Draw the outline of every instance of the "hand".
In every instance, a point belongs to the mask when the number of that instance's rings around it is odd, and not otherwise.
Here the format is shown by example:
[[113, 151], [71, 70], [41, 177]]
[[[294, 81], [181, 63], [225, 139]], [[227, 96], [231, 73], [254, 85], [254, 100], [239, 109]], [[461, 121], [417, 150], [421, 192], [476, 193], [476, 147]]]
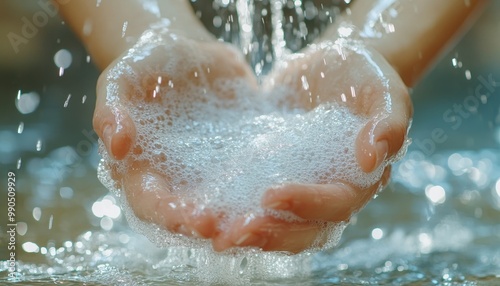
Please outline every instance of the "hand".
[[[262, 200], [262, 208], [289, 211], [309, 222], [299, 223], [288, 223], [269, 216], [255, 218], [249, 223], [241, 220], [234, 224], [230, 233], [215, 239], [216, 249], [221, 250], [236, 246], [258, 246], [265, 250], [278, 250], [299, 252], [312, 246], [327, 242], [327, 234], [323, 231], [328, 223], [346, 221], [357, 211], [363, 207], [388, 181], [390, 174], [390, 165], [385, 165], [398, 156], [405, 140], [412, 112], [412, 105], [406, 88], [399, 76], [389, 64], [376, 51], [347, 39], [339, 39], [336, 43], [324, 42], [310, 47], [275, 70], [268, 80], [273, 87], [285, 85], [296, 91], [297, 96], [287, 103], [295, 107], [312, 109], [324, 102], [335, 102], [349, 107], [352, 112], [370, 119], [357, 137], [356, 148], [357, 159], [363, 171], [372, 172], [380, 166], [386, 166], [380, 180], [368, 188], [361, 188], [346, 182], [327, 184], [321, 182], [311, 185], [292, 184], [268, 190]], [[304, 88], [303, 78], [307, 78], [308, 88]]]
[[[182, 38], [174, 40], [168, 32], [139, 42], [131, 53], [114, 62], [102, 75], [98, 84], [98, 98], [94, 120], [94, 126], [112, 158], [108, 167], [118, 188], [122, 188], [133, 211], [142, 220], [154, 223], [173, 232], [211, 239], [216, 250], [223, 250], [236, 246], [256, 246], [266, 250], [276, 250], [299, 252], [315, 244], [322, 244], [326, 239], [323, 231], [325, 223], [346, 220], [369, 200], [380, 186], [386, 182], [389, 174], [389, 167], [385, 171], [380, 181], [366, 189], [361, 189], [343, 182], [335, 184], [289, 185], [269, 190], [263, 198], [263, 207], [289, 211], [311, 222], [291, 223], [268, 216], [256, 217], [250, 220], [246, 217], [235, 220], [227, 231], [221, 231], [219, 224], [223, 214], [200, 208], [196, 201], [171, 191], [172, 176], [165, 176], [152, 165], [159, 162], [169, 163], [166, 158], [159, 156], [151, 161], [134, 159], [128, 154], [140, 155], [143, 149], [137, 137], [137, 126], [130, 106], [143, 104], [154, 106], [163, 104], [154, 90], [167, 88], [170, 80], [181, 93], [184, 84], [189, 82], [214, 91], [218, 88], [212, 84], [217, 79], [243, 80], [251, 87], [257, 87], [255, 79], [247, 65], [237, 53], [226, 45], [216, 42], [199, 42]], [[359, 47], [360, 50], [345, 48], [346, 60], [342, 61], [335, 45], [325, 44], [305, 52], [302, 56], [290, 61], [287, 68], [277, 70], [271, 78], [275, 83], [294, 87], [298, 94], [288, 104], [310, 109], [323, 102], [330, 101], [342, 102], [341, 94], [351, 95], [351, 84], [359, 92], [357, 98], [350, 98], [345, 103], [353, 112], [370, 117], [370, 121], [358, 136], [356, 149], [359, 163], [364, 171], [371, 171], [398, 152], [404, 140], [411, 111], [406, 89], [397, 75], [380, 56]], [[160, 67], [172, 59], [197, 60], [199, 69], [185, 73], [164, 73]], [[304, 90], [300, 83], [301, 76], [309, 77], [310, 90]], [[340, 64], [334, 68], [324, 68], [323, 59]], [[309, 101], [309, 93], [326, 95]], [[218, 92], [211, 93], [230, 99], [232, 95]], [[323, 71], [324, 79], [316, 76]], [[190, 101], [189, 94], [182, 101]], [[374, 144], [383, 140], [388, 144]], [[304, 62], [309, 68], [302, 69]], [[141, 84], [135, 84], [138, 78]]]
[[[161, 167], [173, 163], [163, 154], [155, 154], [151, 157], [141, 158], [142, 153], [154, 153], [154, 142], [147, 142], [139, 135], [147, 128], [165, 128], [165, 120], [175, 120], [175, 114], [171, 114], [170, 104], [190, 106], [207, 99], [198, 97], [188, 90], [188, 86], [204, 89], [209, 96], [216, 96], [229, 101], [233, 95], [229, 92], [222, 92], [216, 82], [220, 79], [245, 81], [250, 89], [257, 86], [255, 77], [241, 55], [228, 45], [215, 41], [197, 41], [173, 33], [164, 28], [157, 28], [145, 32], [136, 45], [129, 51], [113, 62], [100, 76], [97, 87], [97, 100], [93, 124], [107, 151], [103, 155], [106, 159], [105, 167], [115, 184], [114, 188], [122, 190], [131, 208], [139, 219], [155, 224], [172, 232], [194, 237], [213, 238], [218, 232], [219, 217], [209, 209], [203, 209], [189, 194], [181, 195], [174, 191], [173, 181], [177, 179], [176, 174], [164, 174]], [[161, 99], [169, 88], [175, 90], [176, 98]], [[149, 114], [153, 110], [160, 111], [162, 119], [157, 119], [158, 114]], [[194, 68], [185, 69], [188, 63], [195, 63]], [[151, 120], [145, 123], [140, 120]]]

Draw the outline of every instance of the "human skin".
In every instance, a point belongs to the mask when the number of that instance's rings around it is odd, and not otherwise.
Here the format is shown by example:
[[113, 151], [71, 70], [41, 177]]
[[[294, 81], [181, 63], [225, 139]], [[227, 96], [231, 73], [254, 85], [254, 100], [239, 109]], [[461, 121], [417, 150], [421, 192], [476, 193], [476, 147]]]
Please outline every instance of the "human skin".
[[[469, 6], [451, 1], [397, 0], [399, 15], [393, 19], [394, 32], [380, 37], [360, 36], [367, 46], [364, 54], [354, 54], [350, 65], [344, 64], [337, 71], [341, 76], [329, 75], [325, 81], [317, 80], [311, 84], [311, 92], [321, 94], [334, 89], [340, 92], [354, 86], [370, 90], [365, 99], [350, 102], [349, 108], [371, 119], [356, 138], [356, 156], [362, 170], [369, 173], [398, 153], [404, 141], [412, 112], [411, 104], [405, 84], [414, 84], [466, 20], [484, 1], [469, 1]], [[198, 211], [195, 203], [166, 191], [168, 182], [147, 163], [131, 163], [126, 173], [115, 174], [114, 179], [121, 182], [130, 205], [139, 218], [159, 225], [171, 231], [211, 239], [214, 249], [220, 251], [237, 246], [255, 246], [267, 251], [287, 251], [295, 253], [308, 248], [317, 240], [321, 230], [316, 223], [300, 222], [287, 222], [268, 216], [255, 218], [248, 222], [246, 217], [238, 218], [226, 232], [218, 228], [219, 215], [208, 210]], [[135, 143], [135, 127], [125, 108], [109, 108], [106, 87], [111, 83], [107, 73], [124, 60], [123, 56], [151, 25], [160, 21], [159, 15], [147, 11], [137, 0], [102, 0], [98, 8], [94, 1], [74, 1], [57, 1], [62, 15], [83, 41], [96, 65], [104, 70], [97, 84], [97, 100], [93, 124], [111, 157], [117, 160], [126, 160]], [[385, 169], [381, 180], [364, 190], [346, 183], [304, 185], [299, 183], [270, 188], [262, 199], [262, 207], [279, 210], [287, 210], [306, 220], [332, 222], [345, 221], [368, 202], [379, 188], [388, 181], [390, 166]], [[196, 45], [199, 53], [218, 59], [216, 64], [208, 64], [212, 74], [206, 77], [244, 79], [251, 87], [256, 85], [255, 78], [241, 56], [227, 45], [217, 42], [206, 30], [194, 15], [186, 0], [159, 1], [161, 17], [170, 20], [169, 31], [182, 38], [184, 44]], [[302, 77], [315, 78], [322, 71], [320, 63], [325, 59], [338, 60], [338, 55], [326, 49], [305, 49], [285, 68], [276, 70], [270, 76], [274, 84], [295, 87]], [[344, 15], [342, 19], [362, 29], [367, 25], [367, 15], [385, 1], [359, 1], [352, 5], [350, 15]], [[326, 43], [337, 40], [337, 26], [332, 26], [317, 43]], [[344, 76], [358, 72], [373, 81], [363, 81], [359, 78]], [[339, 101], [338, 92], [320, 99], [326, 101]], [[132, 66], [139, 73], [146, 68], [143, 63]], [[124, 94], [130, 93], [125, 84], [118, 80]], [[178, 57], [191, 57], [181, 52], [170, 55]], [[127, 21], [126, 37], [122, 37], [123, 27]], [[424, 17], [424, 25], [413, 25]], [[163, 61], [159, 56], [151, 61]], [[377, 75], [378, 70], [382, 70], [384, 75]], [[305, 91], [297, 87], [298, 94]], [[169, 41], [167, 35], [161, 39]], [[126, 95], [121, 100], [129, 100]]]

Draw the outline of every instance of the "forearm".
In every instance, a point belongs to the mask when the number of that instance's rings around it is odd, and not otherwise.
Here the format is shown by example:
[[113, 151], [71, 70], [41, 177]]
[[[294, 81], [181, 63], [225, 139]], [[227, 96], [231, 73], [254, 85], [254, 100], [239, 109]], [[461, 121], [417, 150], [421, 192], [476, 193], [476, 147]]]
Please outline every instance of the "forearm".
[[[360, 31], [361, 35], [367, 43], [373, 47], [386, 58], [391, 65], [395, 68], [408, 86], [413, 86], [449, 42], [465, 24], [467, 19], [481, 6], [487, 2], [486, 0], [470, 0], [464, 1], [446, 0], [442, 1], [428, 0], [397, 0], [393, 1], [381, 0], [372, 1], [364, 0], [356, 0], [351, 7], [351, 15], [344, 16], [344, 20], [353, 23]], [[335, 36], [337, 27], [333, 26], [325, 34], [324, 38], [331, 38]]]
[[158, 1], [160, 6], [157, 14], [153, 9], [146, 9], [141, 1], [135, 0], [102, 0], [97, 7], [96, 1], [80, 0], [54, 0], [60, 11], [61, 15], [83, 42], [96, 65], [102, 69], [106, 67], [122, 53], [133, 45], [141, 34], [152, 24], [159, 22], [161, 18], [167, 19], [170, 23], [169, 27], [177, 33], [191, 38], [202, 39], [210, 38], [209, 34], [194, 14], [187, 0], [178, 0]]

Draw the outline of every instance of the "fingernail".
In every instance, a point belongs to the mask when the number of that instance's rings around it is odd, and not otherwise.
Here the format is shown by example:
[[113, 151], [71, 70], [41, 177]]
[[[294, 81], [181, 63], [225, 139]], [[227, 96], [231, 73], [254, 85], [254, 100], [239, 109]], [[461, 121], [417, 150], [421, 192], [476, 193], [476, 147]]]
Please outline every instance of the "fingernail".
[[374, 167], [374, 170], [378, 168], [386, 158], [388, 154], [389, 148], [388, 142], [385, 140], [380, 140], [382, 141], [378, 141], [375, 146], [376, 150], [376, 163]]
[[282, 210], [286, 210], [290, 208], [290, 204], [282, 201], [275, 201], [277, 202], [272, 202], [274, 203], [264, 205], [265, 208], [271, 209]]
[[253, 233], [247, 233], [243, 235], [235, 242], [235, 245], [240, 246], [251, 246], [262, 247], [266, 243], [265, 239]]

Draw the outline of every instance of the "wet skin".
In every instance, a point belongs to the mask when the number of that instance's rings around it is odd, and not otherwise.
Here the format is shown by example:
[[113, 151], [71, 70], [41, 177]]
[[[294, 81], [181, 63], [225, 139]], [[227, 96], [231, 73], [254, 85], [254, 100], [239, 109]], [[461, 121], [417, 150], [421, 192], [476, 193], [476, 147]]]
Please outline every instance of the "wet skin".
[[[261, 88], [272, 89], [283, 85], [297, 92], [282, 104], [309, 110], [324, 102], [335, 102], [347, 106], [352, 112], [369, 118], [368, 122], [358, 135], [356, 142], [356, 154], [358, 163], [363, 171], [370, 172], [397, 154], [404, 142], [412, 111], [407, 89], [398, 75], [378, 52], [357, 44], [346, 44], [347, 40], [341, 39], [337, 42], [325, 41], [309, 48], [289, 60], [287, 64], [277, 68], [264, 81], [263, 87], [259, 87], [253, 74], [238, 51], [223, 43], [207, 41], [198, 41], [177, 36], [173, 38], [167, 29], [153, 30], [160, 43], [153, 47], [139, 43], [132, 49], [143, 51], [146, 56], [139, 60], [134, 60], [128, 52], [113, 62], [101, 75], [98, 84], [94, 126], [105, 145], [107, 151], [114, 160], [125, 161], [126, 171], [113, 170], [113, 178], [125, 192], [127, 199], [135, 214], [142, 220], [156, 224], [170, 231], [192, 236], [210, 239], [215, 250], [222, 251], [239, 246], [258, 247], [266, 251], [287, 251], [295, 253], [305, 250], [317, 242], [324, 243], [326, 238], [322, 232], [322, 223], [346, 221], [369, 201], [377, 190], [387, 182], [391, 170], [388, 164], [379, 181], [364, 190], [345, 182], [323, 183], [305, 185], [298, 183], [268, 189], [261, 202], [263, 208], [289, 211], [306, 221], [302, 222], [287, 222], [271, 216], [254, 217], [249, 215], [234, 220], [230, 227], [223, 229], [219, 226], [225, 215], [205, 208], [200, 209], [194, 200], [169, 191], [169, 178], [160, 174], [153, 166], [153, 162], [133, 160], [130, 154], [140, 149], [136, 142], [136, 128], [126, 106], [128, 102], [148, 104], [162, 104], [152, 96], [157, 83], [148, 79], [162, 76], [164, 84], [170, 80], [174, 82], [188, 82], [210, 90], [218, 96], [230, 99], [231, 95], [218, 92], [212, 83], [219, 79], [244, 80], [250, 88]], [[185, 74], [151, 74], [151, 66], [167, 62], [169, 56], [188, 60], [195, 58], [199, 60], [198, 69]], [[126, 74], [116, 77], [116, 70], [127, 64], [130, 73], [142, 78], [144, 96], [138, 97]], [[309, 81], [309, 89], [304, 89], [301, 79], [304, 75]], [[118, 89], [117, 96], [111, 96], [110, 86]], [[183, 84], [177, 84], [173, 87], [182, 92]], [[352, 87], [359, 92], [353, 97]]]

